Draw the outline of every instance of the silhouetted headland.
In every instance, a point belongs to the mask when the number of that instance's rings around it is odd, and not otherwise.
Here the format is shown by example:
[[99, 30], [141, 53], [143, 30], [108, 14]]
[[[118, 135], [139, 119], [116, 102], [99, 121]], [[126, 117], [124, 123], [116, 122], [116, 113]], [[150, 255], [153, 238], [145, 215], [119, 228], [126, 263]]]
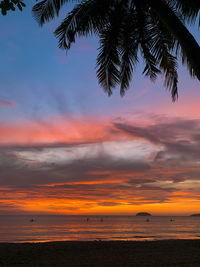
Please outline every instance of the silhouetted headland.
[[195, 216], [200, 217], [200, 213], [195, 214], [189, 215], [191, 216]]
[[149, 213], [145, 212], [140, 212], [135, 215], [137, 216], [153, 216]]

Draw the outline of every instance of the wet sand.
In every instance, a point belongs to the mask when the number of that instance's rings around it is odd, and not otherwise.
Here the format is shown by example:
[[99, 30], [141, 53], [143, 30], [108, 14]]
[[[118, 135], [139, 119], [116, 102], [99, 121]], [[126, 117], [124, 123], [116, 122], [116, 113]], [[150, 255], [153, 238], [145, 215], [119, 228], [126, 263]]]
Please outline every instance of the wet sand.
[[74, 241], [41, 243], [23, 243], [19, 244], [13, 243], [0, 243], [0, 266], [47, 266], [88, 267], [113, 267], [117, 266], [126, 267], [135, 267], [139, 266], [152, 267], [176, 266], [185, 267], [200, 267], [200, 239], [196, 240], [176, 240], [154, 241], [142, 241], [138, 242], [126, 241], [106, 241], [78, 242]]

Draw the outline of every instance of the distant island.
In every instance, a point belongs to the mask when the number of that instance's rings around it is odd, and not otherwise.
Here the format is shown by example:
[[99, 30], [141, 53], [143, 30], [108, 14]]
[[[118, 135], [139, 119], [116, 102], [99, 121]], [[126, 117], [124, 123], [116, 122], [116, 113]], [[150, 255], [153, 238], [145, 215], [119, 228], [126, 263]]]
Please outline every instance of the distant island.
[[145, 212], [140, 212], [135, 215], [137, 216], [153, 216], [149, 213]]
[[192, 216], [199, 216], [200, 218], [200, 213], [196, 214], [189, 215]]

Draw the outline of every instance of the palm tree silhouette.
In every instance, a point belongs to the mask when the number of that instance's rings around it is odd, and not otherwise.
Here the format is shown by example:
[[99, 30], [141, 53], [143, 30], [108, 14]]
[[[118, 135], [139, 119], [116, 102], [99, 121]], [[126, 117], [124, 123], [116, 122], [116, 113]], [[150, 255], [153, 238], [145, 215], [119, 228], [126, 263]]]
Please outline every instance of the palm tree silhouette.
[[[139, 54], [143, 57], [146, 65], [143, 72], [146, 76], [149, 76], [151, 80], [155, 80], [160, 73], [164, 74], [165, 80], [165, 86], [171, 91], [172, 99], [175, 101], [178, 95], [177, 85], [178, 81], [177, 66], [177, 56], [181, 55], [183, 63], [186, 63], [191, 76], [197, 77], [200, 81], [200, 47], [192, 35], [185, 26], [185, 22], [195, 23], [200, 7], [200, 1], [194, 0], [92, 0], [79, 0], [79, 2], [67, 16], [55, 31], [55, 35], [59, 40], [59, 47], [68, 50], [75, 41], [77, 36], [87, 36], [91, 34], [98, 36], [100, 44], [97, 60], [97, 75], [99, 83], [110, 96], [114, 87], [119, 84], [121, 96], [129, 87], [133, 71], [140, 57]], [[33, 6], [33, 15], [41, 26], [46, 22], [59, 15], [60, 8], [70, 0], [44, 0]]]

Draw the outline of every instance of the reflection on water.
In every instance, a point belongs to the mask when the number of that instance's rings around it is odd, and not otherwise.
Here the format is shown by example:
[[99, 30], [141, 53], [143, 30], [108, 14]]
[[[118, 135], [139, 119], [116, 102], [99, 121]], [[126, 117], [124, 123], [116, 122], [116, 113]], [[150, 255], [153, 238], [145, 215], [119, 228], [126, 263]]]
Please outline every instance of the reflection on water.
[[150, 217], [148, 223], [145, 217], [125, 216], [88, 216], [90, 217], [82, 216], [33, 216], [35, 217], [27, 216], [0, 216], [0, 242], [40, 242], [53, 241], [76, 240], [147, 240], [170, 239], [187, 239], [200, 238], [200, 217], [173, 217], [173, 221], [170, 217], [159, 217], [155, 216]]

